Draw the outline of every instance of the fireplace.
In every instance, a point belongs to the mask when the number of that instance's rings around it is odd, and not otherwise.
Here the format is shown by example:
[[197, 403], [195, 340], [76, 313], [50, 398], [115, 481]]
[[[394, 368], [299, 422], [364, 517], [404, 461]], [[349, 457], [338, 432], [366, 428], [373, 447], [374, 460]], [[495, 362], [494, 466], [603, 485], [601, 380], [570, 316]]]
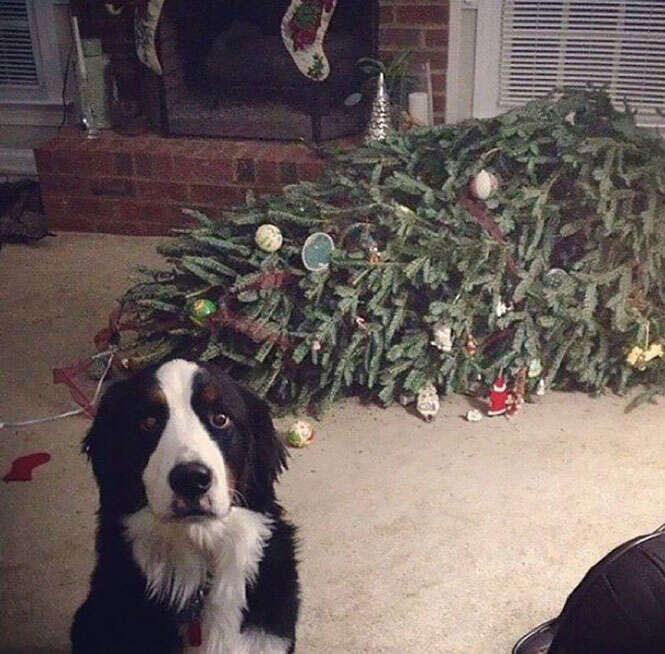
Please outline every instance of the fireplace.
[[167, 0], [157, 27], [157, 51], [164, 74], [159, 76], [146, 69], [146, 94], [149, 114], [153, 124], [169, 135], [212, 136], [292, 140], [296, 139], [315, 140], [330, 139], [361, 132], [366, 124], [370, 94], [359, 95], [363, 90], [363, 77], [355, 62], [362, 56], [377, 56], [378, 0], [339, 1], [322, 46], [330, 65], [330, 75], [323, 81], [312, 80], [299, 70], [284, 44], [280, 30], [283, 16], [290, 4], [289, 0]]

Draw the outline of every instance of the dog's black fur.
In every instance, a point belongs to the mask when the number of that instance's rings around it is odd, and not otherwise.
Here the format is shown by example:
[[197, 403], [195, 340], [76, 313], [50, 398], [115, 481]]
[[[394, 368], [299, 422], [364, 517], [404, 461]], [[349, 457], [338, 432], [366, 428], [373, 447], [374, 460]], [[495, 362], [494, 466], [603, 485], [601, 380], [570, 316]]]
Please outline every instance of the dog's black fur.
[[[128, 380], [116, 383], [104, 395], [92, 427], [83, 442], [83, 450], [90, 458], [100, 493], [96, 544], [97, 560], [88, 597], [76, 614], [71, 630], [72, 654], [176, 654], [183, 646], [179, 616], [157, 600], [147, 598], [145, 577], [133, 557], [132, 549], [125, 536], [124, 519], [144, 507], [147, 502], [142, 473], [168, 419], [168, 407], [155, 403], [151, 392], [156, 389], [155, 369], [149, 369]], [[213, 366], [201, 363], [192, 400], [193, 409], [201, 418], [206, 408], [197, 388], [212, 384], [220, 392], [215, 407], [233, 418], [232, 432], [221, 435], [206, 427], [220, 449], [235, 481], [236, 496], [244, 498], [245, 508], [269, 516], [273, 522], [271, 538], [266, 542], [255, 583], [247, 588], [247, 607], [244, 611], [241, 632], [252, 626], [292, 642], [290, 653], [295, 650], [295, 629], [299, 605], [299, 587], [296, 568], [294, 527], [283, 519], [281, 507], [276, 500], [273, 485], [286, 463], [286, 452], [276, 436], [267, 405]], [[148, 435], [139, 426], [147, 415], [158, 416], [158, 427]]]

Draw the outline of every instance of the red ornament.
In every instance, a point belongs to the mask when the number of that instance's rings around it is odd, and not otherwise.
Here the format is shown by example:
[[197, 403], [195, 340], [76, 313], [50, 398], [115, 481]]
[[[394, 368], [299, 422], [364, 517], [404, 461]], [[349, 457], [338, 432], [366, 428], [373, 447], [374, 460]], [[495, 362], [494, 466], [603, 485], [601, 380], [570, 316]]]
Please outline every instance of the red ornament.
[[489, 408], [487, 414], [489, 416], [503, 415], [507, 409], [507, 404], [508, 394], [507, 385], [504, 377], [500, 374], [495, 380], [492, 386], [489, 397]]
[[508, 393], [507, 404], [507, 415], [511, 416], [518, 412], [522, 407], [524, 403], [524, 398], [526, 390], [527, 367], [522, 367], [516, 376], [513, 387]]
[[513, 390], [508, 392], [508, 396], [506, 402], [506, 412], [505, 412], [507, 416], [512, 416], [516, 413], [522, 408], [523, 402], [523, 398]]

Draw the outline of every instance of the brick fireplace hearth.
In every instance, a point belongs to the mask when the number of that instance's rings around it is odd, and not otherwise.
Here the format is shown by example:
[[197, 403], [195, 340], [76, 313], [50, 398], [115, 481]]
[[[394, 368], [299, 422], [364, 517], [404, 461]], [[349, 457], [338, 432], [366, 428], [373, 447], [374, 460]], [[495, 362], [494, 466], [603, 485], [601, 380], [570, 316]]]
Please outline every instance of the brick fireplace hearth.
[[[173, 227], [186, 225], [188, 220], [182, 213], [181, 207], [197, 208], [209, 214], [244, 201], [248, 189], [258, 193], [274, 192], [295, 181], [317, 179], [326, 163], [304, 144], [269, 141], [190, 138], [186, 137], [169, 138], [153, 134], [131, 137], [105, 131], [100, 139], [86, 140], [78, 130], [67, 130], [34, 152], [50, 229], [146, 235], [166, 234]], [[384, 60], [404, 48], [411, 48], [413, 61], [429, 61], [432, 66], [435, 120], [443, 120], [447, 42], [448, 0], [380, 0], [379, 53]], [[130, 10], [113, 19], [103, 12], [103, 3], [72, 2], [81, 20], [84, 37], [101, 36], [105, 51], [111, 55], [115, 70], [124, 71], [125, 78], [118, 81], [124, 95], [139, 87], [133, 74], [139, 65], [133, 50]]]
[[127, 138], [107, 131], [99, 139], [87, 140], [71, 129], [35, 152], [45, 207], [51, 229], [146, 235], [167, 234], [170, 228], [187, 224], [188, 218], [180, 211], [183, 206], [199, 209], [211, 216], [222, 208], [242, 203], [249, 189], [259, 194], [277, 191], [285, 184], [301, 180], [312, 180], [320, 176], [325, 163], [304, 145], [284, 142], [236, 141], [223, 139], [165, 138], [154, 135]]

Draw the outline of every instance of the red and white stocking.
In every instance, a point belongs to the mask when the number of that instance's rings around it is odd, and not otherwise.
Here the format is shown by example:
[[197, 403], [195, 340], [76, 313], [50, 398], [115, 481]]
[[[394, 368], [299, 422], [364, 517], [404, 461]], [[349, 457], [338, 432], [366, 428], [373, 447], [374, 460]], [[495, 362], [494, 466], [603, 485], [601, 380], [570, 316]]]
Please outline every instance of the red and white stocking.
[[338, 0], [292, 0], [282, 20], [281, 29], [282, 36], [285, 46], [303, 75], [315, 81], [323, 81], [328, 77], [330, 70], [329, 63], [323, 50], [323, 42]]

